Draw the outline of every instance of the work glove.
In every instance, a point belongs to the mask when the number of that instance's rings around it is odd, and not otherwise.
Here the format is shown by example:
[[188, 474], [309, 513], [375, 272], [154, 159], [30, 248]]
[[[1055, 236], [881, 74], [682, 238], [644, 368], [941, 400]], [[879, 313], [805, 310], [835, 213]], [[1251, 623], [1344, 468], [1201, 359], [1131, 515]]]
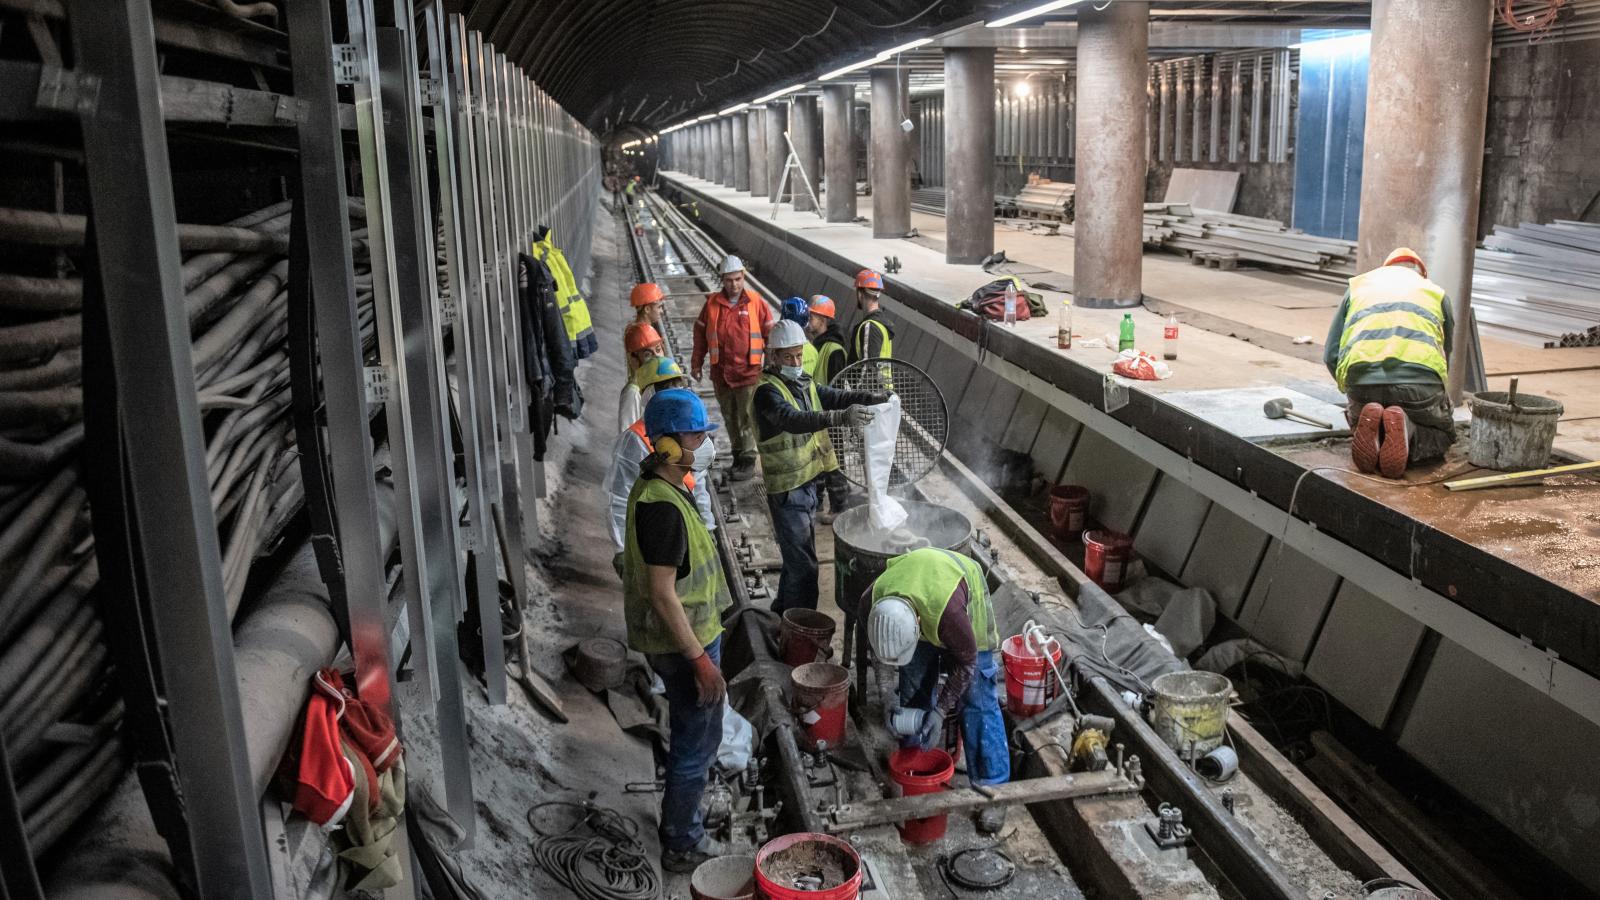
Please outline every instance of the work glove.
[[726, 685], [719, 667], [711, 658], [708, 653], [703, 652], [692, 660], [693, 670], [700, 706], [709, 706], [722, 701], [726, 693]]
[[875, 419], [875, 412], [866, 406], [856, 404], [842, 410], [833, 410], [829, 412], [829, 424], [835, 426], [843, 426], [853, 428], [863, 427]]
[[916, 736], [918, 746], [925, 751], [942, 745], [944, 737], [944, 714], [934, 708], [928, 711]]

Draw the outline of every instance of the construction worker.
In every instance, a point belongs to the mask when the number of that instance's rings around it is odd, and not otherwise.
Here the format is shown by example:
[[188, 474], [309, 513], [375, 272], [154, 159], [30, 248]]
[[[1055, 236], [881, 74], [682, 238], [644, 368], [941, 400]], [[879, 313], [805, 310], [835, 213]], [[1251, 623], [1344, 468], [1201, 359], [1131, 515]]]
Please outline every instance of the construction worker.
[[532, 255], [546, 265], [556, 282], [556, 296], [568, 337], [574, 348], [576, 358], [580, 360], [591, 355], [599, 348], [586, 302], [578, 291], [575, 278], [562, 250], [554, 244], [553, 231], [547, 226], [539, 226], [535, 233], [535, 240], [532, 246]]
[[[836, 321], [836, 308], [834, 302], [826, 295], [814, 295], [808, 305], [809, 312], [806, 333], [816, 351], [814, 358], [807, 371], [814, 381], [824, 386], [830, 385], [847, 364], [847, 354], [844, 337]], [[827, 509], [823, 510], [819, 498], [818, 522], [824, 525], [831, 525], [835, 517], [847, 508], [850, 498], [849, 481], [841, 470], [835, 470], [825, 475], [824, 486], [828, 501]]]
[[815, 550], [814, 520], [825, 476], [839, 467], [827, 429], [831, 426], [860, 427], [873, 420], [871, 405], [887, 401], [887, 394], [841, 390], [817, 385], [803, 369], [803, 349], [809, 346], [801, 326], [785, 318], [774, 325], [768, 341], [769, 368], [761, 377], [753, 402], [764, 480], [771, 518], [783, 565], [773, 611], [780, 613], [789, 608], [816, 609], [818, 594], [818, 563]]
[[880, 308], [880, 300], [883, 289], [883, 282], [880, 274], [870, 269], [864, 269], [857, 273], [855, 281], [857, 305], [861, 317], [856, 323], [849, 346], [850, 362], [856, 362], [868, 358], [892, 358], [893, 333]]
[[[898, 703], [903, 707], [923, 710], [920, 728], [908, 741], [926, 749], [951, 746], [954, 741], [946, 736], [946, 723], [959, 721], [972, 785], [992, 785], [1009, 781], [1010, 761], [1004, 722], [996, 695], [998, 637], [984, 571], [974, 559], [953, 551], [925, 547], [890, 559], [871, 589], [871, 609], [868, 619], [868, 641], [878, 663], [899, 667]], [[941, 671], [948, 677], [941, 689], [938, 684]]]
[[648, 323], [635, 322], [628, 325], [624, 332], [624, 343], [627, 361], [630, 379], [638, 369], [648, 361], [665, 355], [664, 342], [654, 327]]
[[711, 379], [724, 422], [728, 427], [734, 456], [733, 481], [743, 481], [753, 477], [757, 455], [755, 427], [751, 418], [751, 403], [765, 363], [765, 338], [775, 319], [771, 307], [753, 292], [746, 290], [744, 265], [737, 256], [726, 256], [719, 269], [722, 289], [710, 295], [695, 323], [691, 367], [692, 378], [698, 382], [704, 374], [705, 362], [709, 358]]
[[669, 740], [659, 826], [662, 869], [674, 873], [689, 873], [719, 851], [705, 833], [699, 807], [721, 737], [726, 687], [720, 668], [721, 613], [732, 604], [715, 543], [684, 484], [713, 425], [694, 392], [676, 389], [658, 392], [647, 405], [643, 424], [654, 451], [640, 464], [640, 475], [629, 494], [624, 537], [623, 580], [628, 647], [642, 654], [662, 682], [669, 711]]
[[[780, 318], [797, 323], [804, 330], [809, 324], [809, 305], [804, 299], [797, 296], [787, 298], [783, 301]], [[816, 348], [808, 342], [805, 347], [803, 367], [809, 375], [814, 368], [817, 358]]]
[[[611, 534], [617, 553], [614, 562], [620, 575], [629, 495], [640, 473], [640, 464], [655, 451], [643, 421], [641, 406], [640, 416], [623, 427], [613, 445], [611, 467], [607, 480], [609, 500]], [[695, 454], [694, 471], [685, 481], [708, 529], [715, 530], [716, 524], [712, 512], [706, 473], [710, 468], [715, 456], [715, 443], [708, 434], [705, 442]], [[689, 384], [676, 361], [669, 357], [663, 357], [647, 365], [640, 372], [653, 371], [655, 380], [654, 392], [686, 388]]]
[[630, 305], [635, 311], [635, 321], [657, 326], [661, 325], [661, 306], [664, 296], [659, 284], [648, 282], [635, 285], [630, 294]]
[[619, 399], [619, 431], [630, 427], [641, 419], [648, 396], [656, 392], [674, 387], [687, 387], [689, 381], [674, 357], [662, 355], [652, 358], [640, 365], [624, 384]]
[[1441, 459], [1455, 440], [1452, 406], [1446, 387], [1453, 322], [1451, 303], [1442, 287], [1428, 280], [1425, 264], [1414, 250], [1402, 247], [1391, 252], [1382, 267], [1352, 278], [1325, 340], [1324, 363], [1347, 398], [1346, 416], [1352, 431], [1351, 454], [1358, 471], [1401, 479], [1409, 463]]

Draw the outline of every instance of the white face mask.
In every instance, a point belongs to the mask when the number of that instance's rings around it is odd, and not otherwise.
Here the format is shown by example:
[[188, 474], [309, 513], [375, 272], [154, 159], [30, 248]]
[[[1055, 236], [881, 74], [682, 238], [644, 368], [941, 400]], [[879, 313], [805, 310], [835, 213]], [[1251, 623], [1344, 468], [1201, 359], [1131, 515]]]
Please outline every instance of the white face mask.
[[692, 472], [701, 473], [710, 470], [716, 454], [716, 446], [711, 436], [707, 435], [703, 443], [693, 451], [693, 458], [691, 464]]
[[803, 366], [780, 366], [780, 374], [787, 379], [797, 381], [801, 379], [804, 374], [804, 370]]

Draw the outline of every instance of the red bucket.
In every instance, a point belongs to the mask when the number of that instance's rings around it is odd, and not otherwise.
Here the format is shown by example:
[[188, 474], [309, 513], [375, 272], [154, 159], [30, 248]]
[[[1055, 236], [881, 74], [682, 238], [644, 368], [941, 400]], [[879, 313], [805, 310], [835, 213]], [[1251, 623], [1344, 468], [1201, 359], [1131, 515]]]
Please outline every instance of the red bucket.
[[807, 749], [814, 752], [841, 746], [845, 735], [849, 685], [849, 672], [841, 666], [823, 662], [812, 662], [797, 667], [791, 671], [791, 676], [796, 716], [803, 729], [801, 742]]
[[1077, 540], [1084, 529], [1090, 503], [1090, 491], [1081, 485], [1062, 484], [1051, 487], [1049, 498], [1049, 512], [1051, 524], [1057, 537], [1066, 540]]
[[[1043, 648], [1022, 634], [1005, 639], [1001, 646], [1006, 678], [1007, 708], [1013, 715], [1024, 717], [1036, 715], [1060, 694], [1060, 685], [1052, 671], [1051, 661], [1059, 665], [1063, 652], [1060, 642], [1051, 637]], [[1048, 659], [1042, 650], [1049, 650]]]
[[836, 622], [825, 613], [803, 608], [784, 610], [781, 621], [781, 641], [783, 662], [796, 667], [816, 661], [820, 655], [825, 658], [831, 657], [831, 641], [836, 628]]
[[765, 844], [756, 854], [755, 877], [758, 897], [768, 900], [854, 900], [859, 897], [863, 873], [859, 853], [847, 842], [831, 835], [801, 832], [778, 837]]
[[[889, 777], [901, 787], [903, 796], [913, 796], [946, 791], [955, 770], [955, 764], [949, 753], [938, 749], [924, 751], [916, 748], [903, 748], [893, 752], [888, 759]], [[909, 844], [918, 845], [930, 843], [944, 837], [947, 825], [947, 813], [924, 818], [907, 820], [898, 826], [903, 840]]]
[[1086, 575], [1108, 593], [1115, 593], [1121, 589], [1132, 554], [1133, 539], [1128, 535], [1110, 530], [1093, 530], [1084, 533], [1085, 561], [1084, 570]]

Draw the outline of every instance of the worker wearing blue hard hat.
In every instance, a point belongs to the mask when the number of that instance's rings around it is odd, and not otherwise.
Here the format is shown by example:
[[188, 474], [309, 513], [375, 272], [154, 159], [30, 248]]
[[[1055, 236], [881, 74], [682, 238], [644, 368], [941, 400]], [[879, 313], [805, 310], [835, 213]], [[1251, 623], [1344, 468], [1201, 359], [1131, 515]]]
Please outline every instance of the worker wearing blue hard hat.
[[696, 466], [696, 451], [705, 447], [706, 434], [715, 429], [700, 398], [688, 389], [676, 388], [656, 392], [646, 405], [642, 424], [654, 450], [640, 465], [640, 476], [629, 494], [623, 561], [624, 598], [628, 645], [643, 654], [664, 685], [669, 710], [670, 746], [667, 756], [659, 829], [663, 870], [688, 874], [716, 853], [701, 820], [701, 800], [721, 737], [726, 688], [720, 667], [722, 612], [733, 604], [715, 544], [685, 483]]

